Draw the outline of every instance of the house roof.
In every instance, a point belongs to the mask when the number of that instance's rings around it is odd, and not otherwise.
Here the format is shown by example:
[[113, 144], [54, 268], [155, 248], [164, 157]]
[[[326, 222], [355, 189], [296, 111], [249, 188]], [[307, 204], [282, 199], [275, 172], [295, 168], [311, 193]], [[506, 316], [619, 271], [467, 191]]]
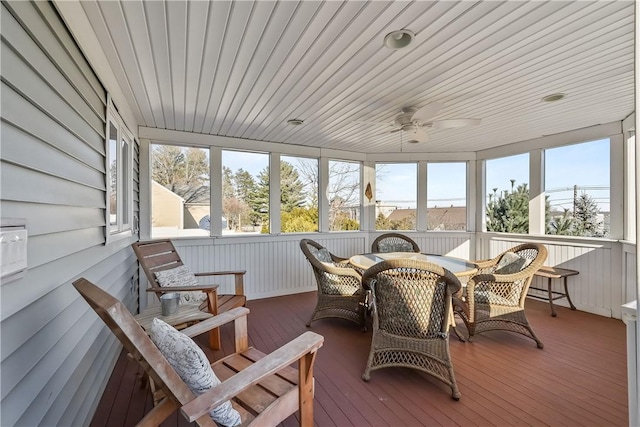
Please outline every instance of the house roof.
[[[92, 48], [100, 47], [110, 62], [95, 66], [108, 67], [119, 87], [106, 83], [117, 102], [130, 104], [139, 126], [366, 153], [413, 152], [475, 152], [516, 142], [625, 119], [634, 109], [634, 1], [525, 2], [517, 1], [470, 2], [433, 1], [227, 2], [161, 2], [134, 0], [125, 2], [57, 2], [60, 12], [69, 24], [79, 44], [90, 58]], [[408, 145], [409, 132], [394, 132], [393, 120], [404, 107], [420, 107], [441, 102], [421, 123], [429, 141]], [[397, 51], [384, 47], [385, 34], [405, 28], [415, 33], [413, 44]], [[456, 129], [429, 127], [429, 121], [460, 118], [482, 119], [480, 125]], [[564, 92], [566, 98], [557, 102], [542, 102], [543, 96]], [[304, 120], [302, 126], [287, 125], [289, 119]]]

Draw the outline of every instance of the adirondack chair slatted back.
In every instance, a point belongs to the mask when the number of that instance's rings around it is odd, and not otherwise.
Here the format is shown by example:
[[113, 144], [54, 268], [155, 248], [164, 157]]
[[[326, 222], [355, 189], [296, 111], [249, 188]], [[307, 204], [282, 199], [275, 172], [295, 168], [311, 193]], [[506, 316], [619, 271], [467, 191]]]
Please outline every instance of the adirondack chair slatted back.
[[124, 346], [125, 350], [141, 365], [147, 374], [155, 383], [157, 387], [162, 389], [166, 396], [181, 406], [194, 398], [193, 394], [165, 359], [158, 349], [125, 306], [118, 300], [97, 286], [82, 277], [81, 279], [74, 281], [73, 285]]
[[142, 266], [149, 281], [157, 287], [157, 280], [154, 273], [174, 268], [184, 265], [171, 240], [157, 240], [159, 241], [141, 242], [134, 243], [132, 247]]

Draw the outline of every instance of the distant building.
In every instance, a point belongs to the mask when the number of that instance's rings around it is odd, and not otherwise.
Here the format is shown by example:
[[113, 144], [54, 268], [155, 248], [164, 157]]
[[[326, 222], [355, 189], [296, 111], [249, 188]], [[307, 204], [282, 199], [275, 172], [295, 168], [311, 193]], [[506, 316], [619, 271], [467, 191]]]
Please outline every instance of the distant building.
[[[435, 207], [427, 209], [427, 224], [429, 230], [440, 231], [447, 230], [464, 231], [467, 229], [466, 216], [466, 207], [455, 207]], [[389, 214], [385, 216], [385, 210], [381, 210], [377, 213], [382, 213], [388, 220], [400, 222], [407, 219], [409, 219], [412, 215], [415, 219], [416, 209], [408, 209], [402, 208], [391, 210]]]

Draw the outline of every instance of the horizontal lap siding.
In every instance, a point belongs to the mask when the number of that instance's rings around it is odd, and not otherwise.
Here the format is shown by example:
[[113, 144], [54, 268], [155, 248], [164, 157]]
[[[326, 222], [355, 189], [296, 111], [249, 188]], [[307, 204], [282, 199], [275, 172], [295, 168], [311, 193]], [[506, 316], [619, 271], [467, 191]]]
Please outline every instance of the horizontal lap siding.
[[[2, 36], [1, 52], [2, 96], [0, 131], [2, 136], [0, 174], [0, 206], [3, 218], [25, 218], [28, 232], [28, 269], [20, 280], [1, 284], [0, 317], [1, 338], [1, 425], [88, 425], [120, 350], [120, 346], [70, 284], [81, 275], [96, 282], [126, 303], [134, 311], [136, 307], [137, 263], [130, 247], [133, 237], [105, 245], [105, 142], [106, 92], [72, 39], [52, 5], [46, 2], [3, 2], [1, 14]], [[138, 215], [138, 147], [134, 147], [134, 210]]]

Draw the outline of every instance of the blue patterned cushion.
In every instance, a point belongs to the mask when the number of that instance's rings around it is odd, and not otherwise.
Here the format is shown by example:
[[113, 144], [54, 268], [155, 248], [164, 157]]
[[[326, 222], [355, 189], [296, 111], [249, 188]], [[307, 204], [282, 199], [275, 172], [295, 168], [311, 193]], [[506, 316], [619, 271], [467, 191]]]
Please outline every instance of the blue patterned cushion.
[[506, 252], [501, 258], [496, 266], [496, 271], [495, 269], [494, 274], [511, 274], [516, 273], [520, 271], [524, 268], [527, 260], [512, 252]]
[[[154, 318], [149, 333], [151, 339], [179, 376], [196, 396], [200, 395], [221, 383], [215, 374], [206, 356], [200, 347], [190, 338], [161, 320]], [[223, 426], [235, 426], [241, 423], [241, 416], [232, 406], [231, 401], [226, 401], [209, 412], [212, 419]]]
[[[193, 273], [185, 266], [180, 266], [175, 268], [156, 272], [155, 275], [158, 282], [161, 287], [181, 286], [199, 286], [200, 284]], [[199, 291], [180, 291], [180, 304], [200, 304], [206, 300], [206, 293]]]
[[325, 248], [318, 249], [311, 247], [310, 252], [321, 262], [333, 263], [330, 252]]

